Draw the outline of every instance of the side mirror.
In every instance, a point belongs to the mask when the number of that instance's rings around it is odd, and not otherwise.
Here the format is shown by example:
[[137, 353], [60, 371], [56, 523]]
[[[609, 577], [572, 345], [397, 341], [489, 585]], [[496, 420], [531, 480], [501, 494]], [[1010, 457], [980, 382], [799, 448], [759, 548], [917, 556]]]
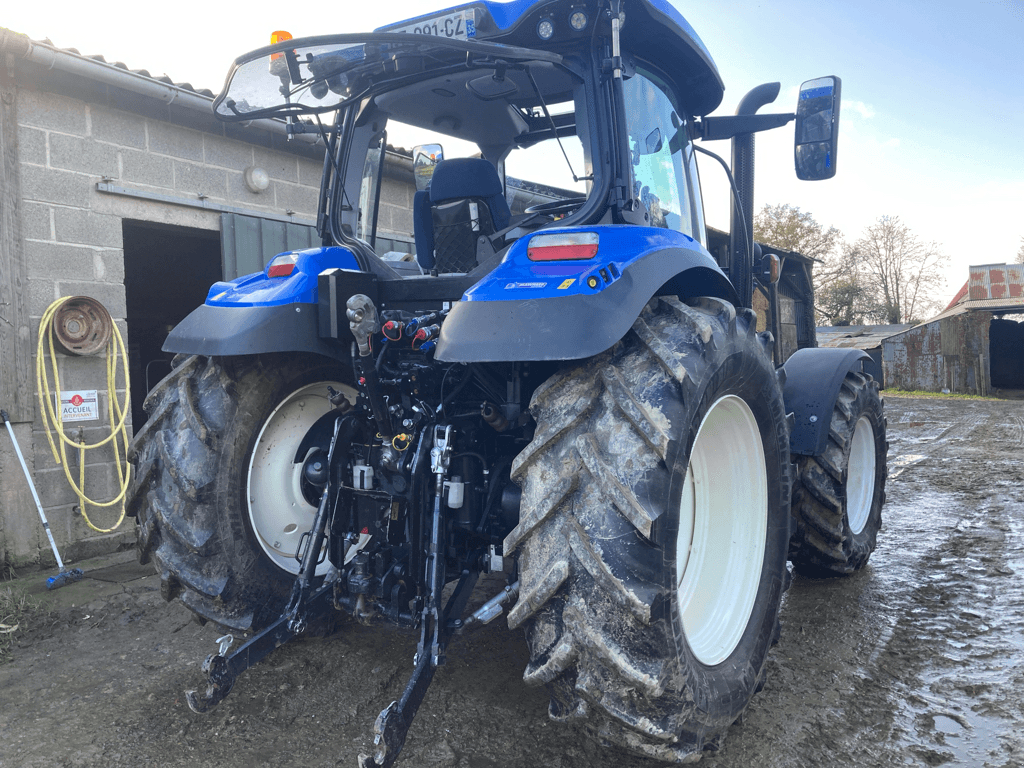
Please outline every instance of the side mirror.
[[841, 81], [839, 77], [829, 76], [805, 82], [800, 88], [796, 115], [795, 144], [795, 165], [798, 178], [802, 180], [822, 180], [832, 178], [836, 172], [837, 146], [841, 92]]
[[426, 190], [432, 177], [436, 165], [444, 159], [442, 145], [438, 144], [417, 145], [413, 149], [413, 170], [417, 192]]

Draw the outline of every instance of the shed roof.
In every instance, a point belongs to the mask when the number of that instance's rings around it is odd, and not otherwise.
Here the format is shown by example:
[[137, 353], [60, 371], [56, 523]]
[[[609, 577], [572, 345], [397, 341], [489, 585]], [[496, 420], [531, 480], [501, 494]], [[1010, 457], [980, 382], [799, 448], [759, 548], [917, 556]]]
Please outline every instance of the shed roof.
[[146, 69], [132, 69], [122, 62], [110, 62], [101, 54], [86, 55], [73, 47], [60, 48], [49, 39], [33, 40], [18, 32], [0, 27], [0, 52], [11, 53], [29, 58], [35, 49], [48, 49], [57, 53], [70, 55], [82, 60], [95, 62], [101, 68], [115, 68], [151, 80], [175, 87], [181, 90], [209, 98], [211, 102], [215, 94], [210, 89], [196, 88], [191, 83], [175, 81], [166, 74], [155, 75]]
[[912, 328], [914, 324], [900, 324], [896, 325], [848, 326], [821, 327], [815, 328], [819, 347], [840, 348], [851, 348], [865, 350], [879, 348], [885, 338]]
[[[74, 48], [58, 48], [48, 39], [35, 41], [20, 33], [0, 27], [0, 55], [7, 55], [18, 69], [31, 71], [45, 89], [119, 109], [132, 111], [166, 121], [182, 123], [205, 130], [223, 134], [224, 128], [213, 119], [212, 106], [214, 94], [209, 89], [197, 89], [189, 82], [178, 82], [166, 75], [154, 75], [145, 69], [131, 69], [122, 62], [108, 62], [103, 55], [84, 55]], [[274, 149], [323, 158], [323, 148], [315, 146], [320, 137], [313, 135], [299, 135], [292, 141], [287, 141], [285, 123], [279, 120], [256, 120], [231, 129], [231, 135], [270, 146]]]
[[970, 266], [968, 279], [943, 312], [927, 321], [931, 322], [937, 319], [963, 314], [972, 311], [987, 311], [995, 313], [1015, 312], [1024, 313], [1024, 264], [1004, 264], [995, 264]]
[[995, 299], [984, 299], [980, 300], [965, 300], [922, 323], [922, 325], [930, 323], [934, 321], [975, 311], [987, 311], [996, 314], [1007, 313], [1024, 314], [1024, 303], [1019, 300]]

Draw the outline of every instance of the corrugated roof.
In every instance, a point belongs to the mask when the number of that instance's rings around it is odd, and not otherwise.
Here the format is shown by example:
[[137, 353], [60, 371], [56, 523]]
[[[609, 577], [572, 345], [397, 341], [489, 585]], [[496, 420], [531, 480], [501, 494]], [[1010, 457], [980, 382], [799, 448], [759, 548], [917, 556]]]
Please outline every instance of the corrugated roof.
[[970, 311], [1015, 312], [1024, 313], [1024, 264], [993, 264], [969, 266], [969, 278], [944, 311], [927, 321], [929, 323], [939, 319], [963, 314]]
[[900, 324], [898, 325], [851, 326], [823, 327], [816, 328], [816, 335], [819, 347], [838, 348], [850, 348], [868, 350], [880, 347], [884, 339], [912, 328], [913, 324]]
[[969, 296], [971, 300], [997, 299], [1011, 302], [1024, 306], [1024, 264], [1009, 264], [1001, 264], [970, 266], [969, 289]]
[[983, 299], [981, 300], [966, 300], [928, 320], [925, 324], [948, 317], [956, 316], [973, 311], [987, 311], [995, 313], [1015, 313], [1024, 314], [1024, 302], [1019, 299]]

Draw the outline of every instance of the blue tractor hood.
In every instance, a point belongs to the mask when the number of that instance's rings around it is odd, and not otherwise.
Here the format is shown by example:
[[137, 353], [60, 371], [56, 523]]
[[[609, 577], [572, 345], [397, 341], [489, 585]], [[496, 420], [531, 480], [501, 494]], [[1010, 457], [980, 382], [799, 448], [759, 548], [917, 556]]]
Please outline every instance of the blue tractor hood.
[[[624, 0], [626, 21], [622, 31], [623, 48], [650, 62], [673, 77], [687, 95], [687, 106], [694, 116], [707, 115], [719, 106], [723, 98], [724, 84], [709, 51], [692, 27], [668, 0]], [[593, 16], [599, 7], [596, 0], [513, 0], [506, 2], [479, 0], [447, 8], [379, 28], [377, 32], [400, 31], [418, 22], [460, 10], [474, 10], [475, 22], [471, 38], [532, 48], [542, 47], [564, 53], [567, 46], [578, 51], [582, 40], [589, 38], [589, 27], [583, 34], [571, 32], [567, 23], [571, 11], [582, 7]], [[542, 18], [551, 18], [555, 24], [555, 34], [551, 40], [542, 43], [537, 34], [537, 26]]]

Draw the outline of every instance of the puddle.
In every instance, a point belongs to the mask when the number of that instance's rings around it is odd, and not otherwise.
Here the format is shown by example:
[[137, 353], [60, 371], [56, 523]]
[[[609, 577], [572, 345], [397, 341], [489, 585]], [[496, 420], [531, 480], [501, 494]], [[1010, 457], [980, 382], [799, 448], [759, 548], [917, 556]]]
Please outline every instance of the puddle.
[[948, 735], [959, 735], [963, 729], [963, 727], [960, 722], [946, 715], [933, 715], [933, 722], [935, 730]]

